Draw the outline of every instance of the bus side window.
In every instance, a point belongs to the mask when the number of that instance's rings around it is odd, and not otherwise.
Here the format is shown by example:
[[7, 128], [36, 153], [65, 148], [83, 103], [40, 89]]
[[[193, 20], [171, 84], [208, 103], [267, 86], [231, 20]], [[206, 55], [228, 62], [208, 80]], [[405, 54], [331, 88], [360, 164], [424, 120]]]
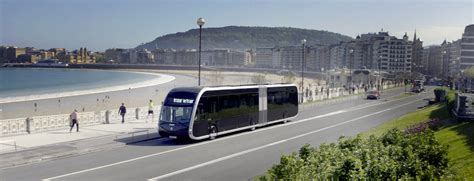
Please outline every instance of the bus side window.
[[198, 110], [199, 114], [203, 114], [204, 113], [205, 105], [207, 101], [207, 97], [201, 97], [198, 103], [197, 110], [198, 108], [197, 112]]

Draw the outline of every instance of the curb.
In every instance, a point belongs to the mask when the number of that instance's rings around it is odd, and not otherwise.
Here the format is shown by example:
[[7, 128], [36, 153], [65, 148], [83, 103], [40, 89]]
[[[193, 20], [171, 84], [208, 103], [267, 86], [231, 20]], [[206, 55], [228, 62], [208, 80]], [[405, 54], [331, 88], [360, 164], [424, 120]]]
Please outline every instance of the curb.
[[28, 165], [36, 163], [48, 161], [52, 161], [65, 158], [87, 154], [114, 148], [118, 148], [120, 147], [127, 146], [123, 143], [114, 143], [112, 144], [103, 144], [105, 145], [109, 145], [111, 146], [98, 147], [94, 147], [98, 149], [96, 149], [86, 148], [86, 149], [74, 151], [63, 153], [42, 156], [35, 158], [29, 159], [22, 161], [15, 162], [11, 164], [2, 165], [0, 166], [0, 170], [14, 168], [16, 167]]
[[130, 142], [125, 143], [125, 145], [129, 145], [139, 143], [149, 141], [151, 140], [162, 139], [166, 137], [156, 136], [158, 137], [153, 137], [141, 140]]

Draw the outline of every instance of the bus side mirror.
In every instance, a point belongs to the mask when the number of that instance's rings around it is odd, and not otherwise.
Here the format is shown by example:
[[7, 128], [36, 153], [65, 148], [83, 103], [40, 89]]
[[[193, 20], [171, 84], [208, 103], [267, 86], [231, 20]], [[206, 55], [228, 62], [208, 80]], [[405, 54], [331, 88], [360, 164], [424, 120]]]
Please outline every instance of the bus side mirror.
[[162, 101], [161, 104], [162, 105], [165, 103]]

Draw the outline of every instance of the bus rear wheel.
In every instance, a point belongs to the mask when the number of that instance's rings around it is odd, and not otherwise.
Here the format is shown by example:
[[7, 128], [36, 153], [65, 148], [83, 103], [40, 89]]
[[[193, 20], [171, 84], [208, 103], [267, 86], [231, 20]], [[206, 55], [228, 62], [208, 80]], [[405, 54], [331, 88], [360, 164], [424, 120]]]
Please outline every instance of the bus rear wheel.
[[217, 134], [217, 127], [213, 125], [210, 127], [209, 136], [209, 137], [212, 141], [213, 140], [216, 138]]

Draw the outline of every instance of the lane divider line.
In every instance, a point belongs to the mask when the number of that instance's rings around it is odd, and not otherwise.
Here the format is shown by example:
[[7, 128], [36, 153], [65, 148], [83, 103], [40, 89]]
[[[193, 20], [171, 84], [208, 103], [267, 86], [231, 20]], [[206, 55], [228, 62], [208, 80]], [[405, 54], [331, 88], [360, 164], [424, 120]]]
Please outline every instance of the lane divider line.
[[[218, 139], [206, 141], [174, 149], [169, 150], [157, 153], [139, 157], [114, 163], [101, 166], [83, 170], [66, 174], [58, 176], [42, 179], [42, 181], [48, 181], [73, 175], [96, 170], [122, 164], [139, 160], [147, 158], [164, 154], [168, 153], [198, 146], [211, 143], [218, 141], [221, 141], [233, 138], [239, 136], [241, 136], [258, 132], [266, 130], [271, 128], [275, 128], [280, 127], [286, 125], [295, 124], [295, 123], [308, 121], [311, 119], [306, 119], [302, 120], [285, 124], [278, 125], [266, 128], [260, 129], [255, 130], [255, 131], [238, 134], [225, 137]], [[313, 119], [317, 119], [342, 113], [346, 111], [335, 111], [337, 112], [333, 112], [326, 114], [313, 117], [311, 118]]]
[[285, 142], [303, 137], [312, 134], [333, 128], [362, 119], [375, 115], [394, 109], [420, 101], [423, 99], [419, 99], [414, 101], [413, 101], [390, 108], [369, 114], [353, 119], [336, 124], [329, 126], [313, 131], [302, 134], [289, 138], [271, 143], [261, 146], [257, 147], [247, 150], [239, 152], [229, 155], [222, 157], [206, 162], [189, 167], [166, 174], [152, 178], [148, 179], [148, 181], [154, 181], [169, 177], [175, 175], [179, 174], [196, 169], [202, 167], [222, 161], [235, 157], [266, 148], [272, 146], [280, 144]]
[[[143, 156], [135, 158], [114, 163], [96, 167], [70, 173], [57, 176], [48, 178], [42, 179], [42, 181], [48, 181], [69, 176], [87, 172], [101, 169], [113, 166], [127, 163], [139, 160], [156, 156], [161, 155], [172, 152], [194, 147], [211, 143], [218, 141], [222, 141], [236, 137], [268, 130], [290, 125], [294, 124], [301, 123], [312, 120], [348, 112], [347, 110], [342, 110], [338, 111], [303, 119], [296, 121], [292, 121], [288, 123], [273, 126], [259, 129], [251, 132], [247, 132], [228, 136], [218, 139], [206, 141], [182, 147], [161, 152]], [[396, 100], [391, 100], [393, 101], [381, 102], [381, 104], [385, 104]], [[380, 104], [375, 104], [364, 108], [375, 106]], [[424, 99], [419, 99], [415, 101], [423, 100]], [[348, 111], [354, 111], [353, 109]], [[402, 99], [397, 99], [398, 101]]]

